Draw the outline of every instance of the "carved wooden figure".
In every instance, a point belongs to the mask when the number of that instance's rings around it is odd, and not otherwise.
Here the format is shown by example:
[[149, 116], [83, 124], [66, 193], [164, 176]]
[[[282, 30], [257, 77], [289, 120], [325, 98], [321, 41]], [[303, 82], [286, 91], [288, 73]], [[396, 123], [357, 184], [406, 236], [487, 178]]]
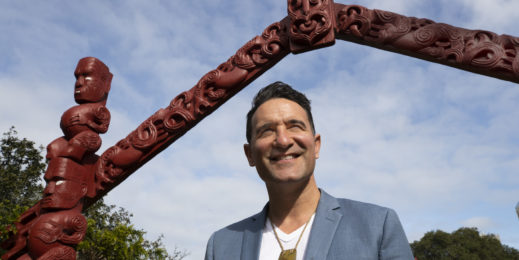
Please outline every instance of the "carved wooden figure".
[[98, 158], [95, 153], [101, 145], [99, 134], [107, 132], [110, 119], [110, 114], [105, 106], [110, 88], [112, 76], [107, 66], [98, 59], [91, 57], [80, 59], [75, 72], [76, 81], [74, 91], [74, 98], [78, 105], [70, 108], [62, 115], [60, 125], [64, 135], [51, 142], [47, 148], [48, 167], [44, 177], [46, 185], [42, 199], [24, 214], [16, 225], [18, 233], [12, 237], [12, 243], [8, 246], [9, 251], [1, 258], [6, 259], [76, 259], [76, 253], [74, 248], [84, 237], [87, 227], [87, 222], [82, 213], [85, 196], [94, 197], [95, 193], [94, 168]]
[[22, 215], [16, 226], [18, 232], [5, 242], [4, 247], [9, 250], [1, 259], [75, 259], [74, 246], [83, 239], [86, 229], [86, 221], [81, 212], [112, 189], [239, 91], [291, 52], [298, 53], [332, 45], [336, 38], [371, 46], [514, 82], [519, 83], [519, 38], [506, 35], [497, 35], [489, 31], [463, 29], [425, 19], [404, 16], [381, 10], [371, 10], [361, 6], [336, 4], [331, 0], [288, 0], [288, 17], [267, 27], [263, 33], [249, 41], [225, 62], [202, 77], [194, 87], [174, 98], [167, 107], [159, 109], [126, 137], [108, 149], [99, 158], [94, 154], [101, 145], [99, 134], [107, 131], [111, 115], [105, 107], [112, 77], [107, 67], [100, 61], [94, 58], [85, 58], [79, 61], [75, 74], [77, 78], [74, 95], [76, 101], [79, 105], [71, 108], [63, 114], [60, 125], [65, 135], [49, 143], [47, 156], [49, 164], [45, 177], [47, 184], [43, 199]]

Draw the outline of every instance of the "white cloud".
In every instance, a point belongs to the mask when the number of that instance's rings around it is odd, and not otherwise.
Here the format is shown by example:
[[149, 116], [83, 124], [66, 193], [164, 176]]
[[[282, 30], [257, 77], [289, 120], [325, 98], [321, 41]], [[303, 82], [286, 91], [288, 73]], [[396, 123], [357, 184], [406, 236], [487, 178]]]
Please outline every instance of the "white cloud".
[[[339, 41], [333, 47], [302, 54], [288, 56], [115, 189], [106, 197], [107, 201], [124, 207], [134, 214], [137, 226], [149, 231], [151, 240], [163, 232], [170, 250], [176, 245], [191, 251], [190, 259], [202, 259], [209, 235], [215, 230], [260, 210], [267, 198], [263, 185], [245, 159], [242, 150], [244, 139], [244, 119], [252, 97], [259, 88], [275, 80], [284, 80], [312, 98], [317, 130], [323, 135], [323, 147], [316, 174], [318, 183], [334, 195], [382, 204], [396, 209], [411, 241], [434, 228], [451, 232], [463, 225], [475, 225], [500, 236], [503, 243], [519, 248], [519, 238], [514, 231], [518, 224], [513, 208], [519, 197], [518, 119], [519, 113], [519, 90], [516, 85], [348, 42]], [[123, 138], [142, 121], [161, 107], [165, 107], [174, 96], [194, 86], [200, 77], [226, 60], [242, 45], [268, 25], [286, 16], [286, 3], [279, 1], [213, 1], [212, 0], [158, 3], [90, 1], [80, 6], [73, 4], [41, 4], [25, 1], [0, 3], [0, 27], [6, 37], [0, 44], [0, 97], [0, 125], [5, 131], [14, 124], [22, 136], [45, 145], [61, 134], [58, 123], [61, 113], [74, 104], [72, 94], [74, 80], [72, 74], [79, 57], [96, 56], [105, 62], [115, 74], [108, 103], [112, 115], [110, 131], [103, 136], [103, 150]], [[514, 1], [382, 1], [359, 1], [349, 3], [387, 10], [470, 28], [482, 28], [519, 36]]]
[[494, 223], [492, 219], [487, 217], [474, 217], [463, 221], [463, 223], [462, 224], [467, 227], [477, 227], [480, 232], [484, 232], [484, 231], [494, 227], [498, 224]]

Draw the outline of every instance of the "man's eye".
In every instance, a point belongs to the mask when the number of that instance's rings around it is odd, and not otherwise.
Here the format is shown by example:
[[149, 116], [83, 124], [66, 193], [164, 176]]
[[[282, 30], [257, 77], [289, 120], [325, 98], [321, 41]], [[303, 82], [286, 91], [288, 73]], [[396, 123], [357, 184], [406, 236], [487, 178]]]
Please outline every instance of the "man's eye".
[[57, 186], [62, 184], [65, 182], [63, 180], [59, 180], [55, 182], [57, 183], [55, 185]]
[[86, 79], [84, 80], [88, 81], [92, 80], [92, 77], [88, 76], [84, 78]]
[[274, 130], [272, 129], [265, 129], [261, 131], [259, 136], [266, 136], [273, 133]]
[[292, 125], [289, 127], [289, 129], [300, 130], [304, 129], [303, 126], [296, 124]]

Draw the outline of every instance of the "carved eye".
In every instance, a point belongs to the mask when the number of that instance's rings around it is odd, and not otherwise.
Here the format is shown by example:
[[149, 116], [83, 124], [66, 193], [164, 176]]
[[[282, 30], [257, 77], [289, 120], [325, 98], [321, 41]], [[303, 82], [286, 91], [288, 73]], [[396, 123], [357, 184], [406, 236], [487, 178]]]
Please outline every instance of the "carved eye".
[[63, 180], [59, 180], [55, 182], [57, 183], [55, 185], [57, 186], [62, 184], [65, 182]]
[[90, 76], [88, 76], [84, 78], [86, 79], [84, 80], [88, 81], [92, 80], [92, 77]]

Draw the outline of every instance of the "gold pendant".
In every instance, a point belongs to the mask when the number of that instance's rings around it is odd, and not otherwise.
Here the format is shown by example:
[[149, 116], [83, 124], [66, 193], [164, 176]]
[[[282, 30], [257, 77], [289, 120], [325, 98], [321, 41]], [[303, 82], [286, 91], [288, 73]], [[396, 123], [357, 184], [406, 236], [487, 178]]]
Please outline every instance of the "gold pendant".
[[284, 250], [281, 252], [278, 260], [296, 260], [296, 249], [294, 248], [295, 249]]

